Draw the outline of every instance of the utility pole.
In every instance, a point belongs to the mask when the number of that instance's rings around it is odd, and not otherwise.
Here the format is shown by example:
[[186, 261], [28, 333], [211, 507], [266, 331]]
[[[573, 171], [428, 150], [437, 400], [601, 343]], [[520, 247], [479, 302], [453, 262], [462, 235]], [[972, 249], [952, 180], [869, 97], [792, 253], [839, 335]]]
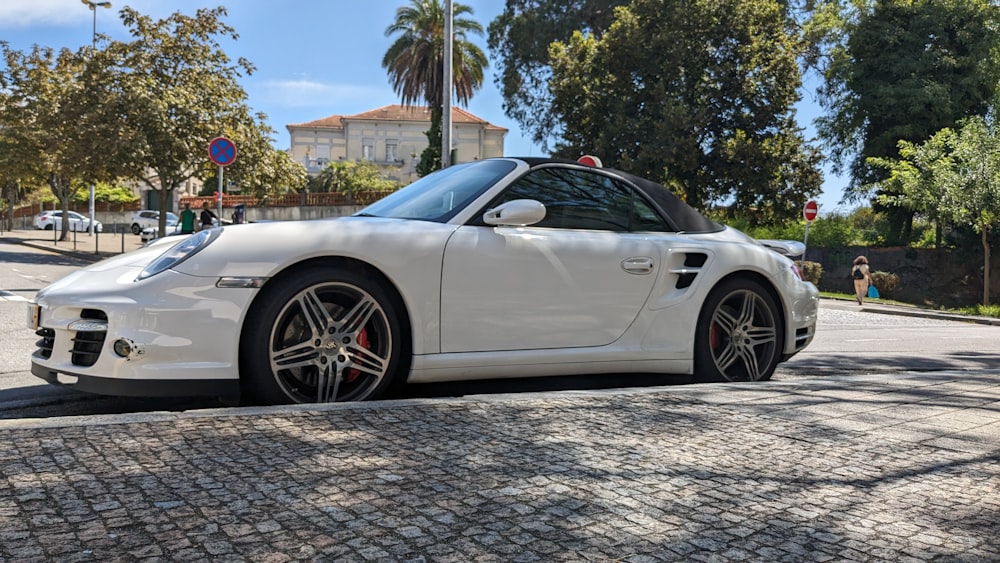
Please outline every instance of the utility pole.
[[452, 0], [445, 0], [445, 13], [443, 67], [443, 79], [442, 92], [443, 98], [442, 121], [442, 136], [441, 169], [451, 166], [452, 124], [452, 112], [451, 108], [453, 87], [453, 5]]
[[[108, 1], [96, 2], [92, 0], [81, 0], [83, 4], [87, 5], [93, 14], [92, 37], [92, 49], [96, 51], [96, 7], [111, 8], [111, 2]], [[94, 225], [96, 212], [95, 205], [95, 192], [96, 186], [92, 180], [89, 190], [89, 221], [88, 232], [90, 236], [94, 236]]]

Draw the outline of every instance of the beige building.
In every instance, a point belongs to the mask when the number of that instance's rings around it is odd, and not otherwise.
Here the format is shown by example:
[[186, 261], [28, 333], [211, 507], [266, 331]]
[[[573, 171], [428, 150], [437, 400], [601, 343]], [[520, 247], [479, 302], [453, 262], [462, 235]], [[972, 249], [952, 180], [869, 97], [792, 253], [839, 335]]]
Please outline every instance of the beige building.
[[[430, 112], [428, 108], [389, 105], [356, 115], [334, 115], [314, 121], [286, 126], [291, 138], [291, 155], [294, 160], [304, 165], [310, 175], [318, 174], [331, 160], [369, 160], [382, 167], [387, 177], [407, 184], [417, 179], [416, 168], [421, 154], [428, 144], [425, 132], [430, 128]], [[454, 164], [481, 159], [503, 156], [504, 138], [508, 130], [490, 123], [462, 109], [452, 107], [452, 142], [455, 152]]]

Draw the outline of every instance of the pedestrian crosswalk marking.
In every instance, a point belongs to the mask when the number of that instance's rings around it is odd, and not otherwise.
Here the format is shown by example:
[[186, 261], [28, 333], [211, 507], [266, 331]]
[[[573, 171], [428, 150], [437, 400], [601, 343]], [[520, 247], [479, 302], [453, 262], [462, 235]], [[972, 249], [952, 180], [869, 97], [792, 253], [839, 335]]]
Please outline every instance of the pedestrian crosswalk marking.
[[28, 300], [27, 298], [20, 296], [4, 290], [0, 290], [0, 300], [11, 301], [19, 301], [23, 302]]

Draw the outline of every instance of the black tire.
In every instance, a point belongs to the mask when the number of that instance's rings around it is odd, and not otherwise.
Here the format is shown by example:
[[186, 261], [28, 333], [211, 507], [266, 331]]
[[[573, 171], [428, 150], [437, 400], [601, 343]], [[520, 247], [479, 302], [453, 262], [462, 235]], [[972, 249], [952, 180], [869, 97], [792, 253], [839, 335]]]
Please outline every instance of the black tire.
[[54, 224], [50, 223], [45, 225], [44, 230], [49, 231], [54, 230]]
[[711, 292], [705, 302], [697, 324], [695, 338], [695, 381], [762, 381], [770, 379], [781, 357], [784, 338], [781, 316], [771, 294], [758, 283], [752, 280], [735, 278], [723, 282]]
[[255, 399], [268, 404], [313, 403], [370, 400], [382, 397], [394, 384], [400, 369], [403, 346], [397, 306], [380, 283], [361, 273], [348, 269], [312, 267], [273, 281], [256, 300], [246, 320], [241, 341], [240, 366], [241, 380]]
[[131, 226], [131, 232], [135, 235], [139, 235], [142, 231], [142, 229], [140, 225], [134, 222]]

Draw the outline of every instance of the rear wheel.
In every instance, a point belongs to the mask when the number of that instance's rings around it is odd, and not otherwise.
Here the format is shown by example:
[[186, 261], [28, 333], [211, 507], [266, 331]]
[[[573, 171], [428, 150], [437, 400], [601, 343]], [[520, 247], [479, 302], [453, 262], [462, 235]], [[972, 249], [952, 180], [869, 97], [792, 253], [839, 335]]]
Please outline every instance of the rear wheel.
[[771, 377], [780, 358], [783, 331], [777, 307], [773, 298], [759, 283], [746, 279], [732, 279], [724, 282], [712, 291], [704, 305], [697, 325], [695, 343], [695, 359], [696, 379], [702, 381], [762, 381]]
[[138, 235], [141, 233], [142, 229], [140, 225], [134, 222], [131, 226], [131, 231], [134, 235]]
[[356, 401], [380, 398], [393, 383], [401, 362], [401, 332], [395, 305], [379, 282], [359, 272], [343, 269], [311, 268], [276, 281], [260, 295], [246, 321], [241, 342], [241, 376], [256, 398], [270, 404]]

